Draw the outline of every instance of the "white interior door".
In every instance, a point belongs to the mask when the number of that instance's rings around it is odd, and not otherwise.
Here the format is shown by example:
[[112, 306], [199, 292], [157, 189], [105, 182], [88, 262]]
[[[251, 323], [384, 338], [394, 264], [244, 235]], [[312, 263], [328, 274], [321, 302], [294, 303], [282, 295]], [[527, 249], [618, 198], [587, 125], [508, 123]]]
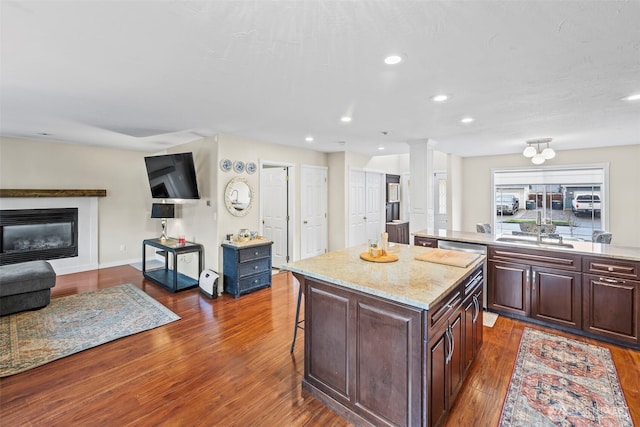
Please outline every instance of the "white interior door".
[[266, 197], [262, 197], [262, 217], [263, 235], [267, 238], [274, 242], [272, 248], [272, 267], [279, 268], [288, 261], [288, 235], [289, 231], [288, 224], [288, 167], [279, 167], [264, 167], [261, 171], [260, 182], [261, 180], [261, 190]]
[[301, 166], [301, 213], [302, 217], [301, 232], [301, 259], [319, 255], [326, 252], [327, 248], [327, 167]]
[[447, 172], [438, 172], [434, 174], [434, 206], [435, 210], [434, 221], [434, 225], [435, 229], [448, 229], [447, 218]]
[[369, 240], [379, 240], [384, 227], [384, 223], [386, 219], [386, 212], [384, 202], [383, 191], [385, 180], [384, 174], [375, 172], [366, 172], [366, 179], [366, 238], [365, 243]]
[[349, 177], [349, 246], [355, 246], [367, 242], [366, 231], [366, 204], [365, 172], [358, 170], [351, 170]]
[[385, 211], [383, 192], [384, 174], [377, 172], [368, 172], [360, 170], [350, 170], [349, 195], [349, 246], [354, 246], [368, 243], [369, 239], [379, 240], [384, 227]]

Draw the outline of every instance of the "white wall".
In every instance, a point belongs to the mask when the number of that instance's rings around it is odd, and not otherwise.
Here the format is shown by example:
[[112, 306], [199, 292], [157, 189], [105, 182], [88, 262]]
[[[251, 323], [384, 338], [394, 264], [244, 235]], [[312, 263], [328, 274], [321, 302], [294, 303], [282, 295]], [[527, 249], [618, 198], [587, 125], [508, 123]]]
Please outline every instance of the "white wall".
[[[141, 260], [141, 243], [144, 238], [161, 234], [160, 221], [150, 219], [151, 197], [143, 158], [146, 154], [141, 152], [93, 147], [13, 138], [0, 138], [0, 188], [9, 189], [107, 189], [107, 196], [98, 200], [98, 213], [99, 265], [104, 266], [118, 265]], [[125, 250], [119, 251], [124, 244]]]
[[[295, 175], [293, 179], [295, 187], [291, 196], [297, 201], [290, 225], [295, 237], [300, 235], [300, 221], [301, 211], [299, 203], [300, 185], [300, 165], [328, 166], [327, 154], [321, 152], [262, 142], [229, 135], [218, 135], [218, 160], [227, 159], [232, 161], [241, 160], [245, 162], [253, 162], [259, 166], [262, 161], [292, 164]], [[255, 231], [260, 230], [260, 212], [259, 208], [260, 186], [260, 170], [250, 175], [245, 172], [238, 174], [234, 171], [222, 172], [220, 168], [216, 166], [217, 175], [216, 183], [219, 207], [218, 238], [216, 245], [216, 251], [227, 233], [237, 233], [239, 229], [244, 228]], [[229, 180], [237, 176], [241, 176], [247, 179], [255, 191], [257, 200], [249, 213], [243, 217], [235, 217], [227, 211], [223, 201], [224, 190]], [[293, 259], [300, 259], [299, 238], [295, 238], [292, 250]]]
[[[609, 197], [609, 214], [610, 230], [613, 234], [612, 244], [623, 246], [631, 246], [640, 247], [640, 144], [605, 148], [557, 151], [556, 157], [548, 163], [552, 165], [569, 165], [603, 163], [610, 163]], [[462, 180], [462, 219], [461, 230], [474, 232], [476, 222], [491, 222], [493, 211], [492, 205], [491, 168], [527, 167], [531, 166], [530, 160], [519, 154], [510, 155], [463, 158], [461, 174]]]

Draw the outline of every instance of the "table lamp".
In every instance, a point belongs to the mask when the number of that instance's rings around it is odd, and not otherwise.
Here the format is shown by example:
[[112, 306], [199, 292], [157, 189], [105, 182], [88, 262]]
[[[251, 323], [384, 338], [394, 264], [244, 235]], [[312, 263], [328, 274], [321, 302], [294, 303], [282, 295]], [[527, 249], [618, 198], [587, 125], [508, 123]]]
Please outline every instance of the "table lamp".
[[167, 240], [166, 227], [168, 217], [169, 218], [175, 218], [175, 204], [152, 203], [151, 218], [160, 218], [162, 221], [162, 234], [160, 238], [161, 242]]

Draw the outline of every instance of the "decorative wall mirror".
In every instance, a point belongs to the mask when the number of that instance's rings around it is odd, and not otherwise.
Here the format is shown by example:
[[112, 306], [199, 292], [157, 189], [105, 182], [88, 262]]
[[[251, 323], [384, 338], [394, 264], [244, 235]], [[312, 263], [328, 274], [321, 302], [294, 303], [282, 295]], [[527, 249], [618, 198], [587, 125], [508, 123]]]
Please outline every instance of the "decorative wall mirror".
[[225, 194], [225, 203], [228, 210], [232, 215], [240, 217], [248, 214], [252, 205], [254, 197], [254, 193], [252, 188], [246, 178], [240, 177], [235, 177], [229, 181], [226, 187]]

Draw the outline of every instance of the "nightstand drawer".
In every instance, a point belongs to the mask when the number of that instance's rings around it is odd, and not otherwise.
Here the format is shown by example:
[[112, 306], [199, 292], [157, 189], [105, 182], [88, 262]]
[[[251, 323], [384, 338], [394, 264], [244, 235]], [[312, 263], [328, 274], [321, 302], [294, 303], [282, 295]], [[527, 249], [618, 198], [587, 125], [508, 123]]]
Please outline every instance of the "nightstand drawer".
[[271, 272], [270, 271], [261, 274], [244, 278], [239, 281], [239, 292], [244, 293], [245, 291], [252, 290], [262, 287], [271, 285]]
[[264, 245], [260, 246], [256, 246], [239, 250], [239, 262], [242, 263], [253, 260], [261, 258], [270, 257], [271, 253], [271, 249], [270, 245]]
[[266, 272], [270, 270], [270, 259], [266, 258], [261, 258], [263, 259], [259, 259], [242, 263], [238, 265], [238, 270], [240, 278], [260, 273]]

